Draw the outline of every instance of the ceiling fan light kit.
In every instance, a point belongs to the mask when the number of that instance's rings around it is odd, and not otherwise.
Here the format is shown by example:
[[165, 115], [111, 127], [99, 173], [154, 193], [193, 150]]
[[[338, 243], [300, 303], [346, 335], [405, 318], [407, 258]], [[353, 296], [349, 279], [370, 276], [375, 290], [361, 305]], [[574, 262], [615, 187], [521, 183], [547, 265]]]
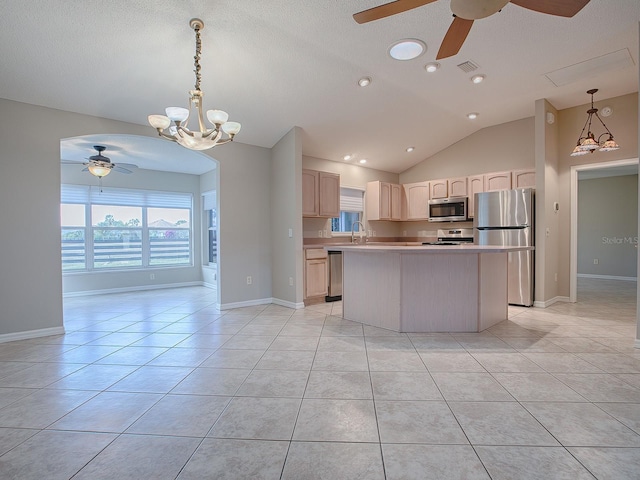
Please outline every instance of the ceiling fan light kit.
[[[200, 87], [201, 78], [200, 67], [201, 45], [200, 32], [204, 27], [204, 21], [195, 18], [190, 20], [190, 26], [195, 32], [196, 39], [195, 70], [196, 79], [194, 89], [189, 91], [189, 108], [175, 107], [167, 107], [165, 111], [166, 115], [148, 115], [148, 122], [156, 129], [161, 137], [175, 142], [191, 150], [206, 150], [232, 141], [241, 128], [241, 123], [228, 121], [228, 114], [220, 110], [207, 110], [206, 115], [207, 120], [212, 124], [214, 128], [208, 128], [205, 122], [205, 114], [202, 100], [204, 95]], [[198, 130], [189, 130], [188, 125], [193, 108], [198, 120]], [[223, 138], [223, 133], [227, 135]]]
[[[586, 111], [588, 115], [575, 147], [570, 156], [579, 156], [589, 154], [597, 150], [605, 152], [617, 150], [620, 148], [614, 139], [613, 135], [606, 125], [602, 120], [598, 114], [598, 109], [594, 107], [593, 96], [599, 89], [589, 89], [586, 93], [591, 95], [591, 108]], [[594, 117], [599, 121], [605, 130], [596, 140], [594, 133], [591, 130], [592, 121]], [[585, 129], [587, 132], [586, 136], [584, 135]], [[608, 136], [606, 140], [602, 138]]]
[[[555, 16], [572, 17], [578, 13], [590, 0], [456, 0], [451, 0], [450, 5], [454, 18], [443, 40], [436, 56], [436, 60], [447, 58], [457, 54], [465, 41], [475, 20], [485, 18], [498, 12], [509, 3], [513, 3], [519, 6], [530, 10]], [[401, 13], [432, 3], [438, 0], [398, 0], [369, 9], [357, 13], [353, 15], [354, 20], [360, 24], [366, 23]]]

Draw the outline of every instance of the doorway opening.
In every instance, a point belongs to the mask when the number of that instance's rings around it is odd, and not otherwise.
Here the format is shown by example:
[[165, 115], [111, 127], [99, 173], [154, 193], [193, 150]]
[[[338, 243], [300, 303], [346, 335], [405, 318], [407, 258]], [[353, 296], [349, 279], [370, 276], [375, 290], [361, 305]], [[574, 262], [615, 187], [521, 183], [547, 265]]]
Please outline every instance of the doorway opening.
[[[587, 274], [583, 273], [588, 270], [585, 264], [585, 256], [593, 257], [592, 261], [594, 266], [598, 266], [600, 259], [595, 255], [583, 255], [579, 258], [579, 234], [580, 230], [579, 219], [579, 182], [610, 177], [632, 175], [638, 175], [638, 158], [617, 161], [571, 166], [571, 228], [570, 263], [570, 302], [578, 302], [578, 285], [579, 263], [584, 277], [605, 280], [622, 280], [626, 276]], [[596, 229], [590, 232], [592, 247], [594, 242], [614, 246], [626, 246], [626, 253], [633, 247], [635, 264], [637, 266], [637, 246], [638, 230], [636, 226], [630, 239], [628, 235], [619, 235], [615, 232], [603, 232]], [[635, 201], [633, 205], [625, 205], [635, 212], [634, 218], [627, 219], [632, 222], [637, 222], [638, 214], [638, 205]], [[617, 213], [612, 202], [607, 205], [603, 203], [602, 208], [614, 208], [608, 218]], [[636, 277], [638, 271], [634, 269]], [[623, 220], [618, 220], [619, 225]], [[624, 245], [628, 242], [632, 245]]]

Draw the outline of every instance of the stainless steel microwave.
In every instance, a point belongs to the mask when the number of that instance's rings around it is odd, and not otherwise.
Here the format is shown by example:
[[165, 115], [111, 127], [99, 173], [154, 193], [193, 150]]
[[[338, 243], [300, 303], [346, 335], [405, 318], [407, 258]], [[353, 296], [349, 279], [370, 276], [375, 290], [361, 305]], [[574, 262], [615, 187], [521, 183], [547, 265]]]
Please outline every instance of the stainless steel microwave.
[[439, 199], [429, 200], [429, 221], [435, 222], [468, 221], [467, 213], [468, 197], [450, 197]]

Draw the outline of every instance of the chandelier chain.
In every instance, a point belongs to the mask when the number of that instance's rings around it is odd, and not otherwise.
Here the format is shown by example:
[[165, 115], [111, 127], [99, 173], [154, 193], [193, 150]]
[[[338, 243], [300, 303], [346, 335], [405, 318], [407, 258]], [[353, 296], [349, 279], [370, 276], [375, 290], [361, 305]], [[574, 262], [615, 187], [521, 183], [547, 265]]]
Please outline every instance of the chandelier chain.
[[200, 64], [201, 50], [200, 28], [195, 25], [194, 29], [196, 33], [196, 53], [194, 57], [194, 62], [195, 70], [194, 70], [196, 78], [195, 86], [195, 90], [200, 91], [201, 76], [200, 72], [201, 68]]

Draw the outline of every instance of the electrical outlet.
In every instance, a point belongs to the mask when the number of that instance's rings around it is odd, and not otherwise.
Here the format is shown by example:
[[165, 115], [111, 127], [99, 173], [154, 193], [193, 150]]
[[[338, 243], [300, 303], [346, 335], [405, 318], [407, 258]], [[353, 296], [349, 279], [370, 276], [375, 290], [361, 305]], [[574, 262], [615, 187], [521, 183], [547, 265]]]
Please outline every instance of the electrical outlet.
[[593, 262], [594, 265], [598, 265], [599, 263], [599, 259], [594, 259]]
[[375, 229], [373, 232], [373, 236], [375, 237], [377, 235]]
[[403, 236], [406, 236], [407, 235], [407, 231], [405, 230], [403, 230]]
[[246, 279], [247, 285], [251, 285], [252, 283], [252, 278], [251, 276], [247, 276]]
[[155, 280], [155, 274], [153, 273], [151, 273], [149, 277], [150, 277], [150, 280]]
[[323, 230], [323, 236], [326, 238], [328, 238], [327, 230]]
[[293, 277], [289, 277], [289, 286], [293, 286]]
[[372, 234], [372, 230], [368, 230], [368, 236], [370, 236], [371, 238]]
[[319, 230], [318, 233], [318, 237], [321, 238], [323, 237], [323, 233], [322, 230]]

